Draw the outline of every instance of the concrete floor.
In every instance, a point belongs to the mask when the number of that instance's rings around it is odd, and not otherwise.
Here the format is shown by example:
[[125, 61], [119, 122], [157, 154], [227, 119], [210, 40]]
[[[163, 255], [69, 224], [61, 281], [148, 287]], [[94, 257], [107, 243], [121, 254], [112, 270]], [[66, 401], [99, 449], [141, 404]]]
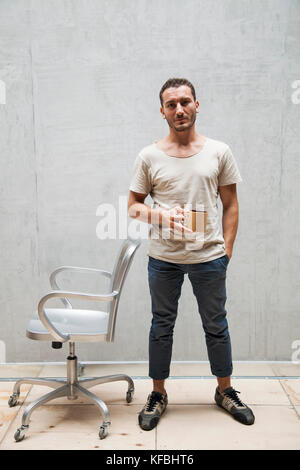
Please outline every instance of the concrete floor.
[[146, 363], [128, 364], [87, 364], [82, 376], [99, 376], [117, 373], [126, 373], [133, 378], [135, 385], [135, 392], [132, 403], [126, 404], [125, 397], [128, 383], [120, 382], [98, 385], [89, 390], [106, 403], [110, 412], [111, 422], [108, 436], [101, 441], [98, 436], [99, 427], [102, 423], [102, 418], [95, 406], [80, 398], [74, 402], [61, 398], [42, 406], [33, 412], [29, 429], [24, 440], [16, 443], [13, 435], [20, 425], [24, 408], [36, 398], [52, 390], [48, 387], [23, 385], [21, 389], [20, 403], [16, 407], [10, 408], [7, 403], [14, 384], [13, 378], [22, 377], [58, 377], [65, 376], [65, 366], [60, 364], [44, 365], [40, 364], [0, 365], [0, 450], [48, 449], [127, 450], [150, 450], [259, 449], [300, 449], [300, 366], [289, 363], [252, 363], [234, 362], [232, 385], [241, 392], [240, 398], [252, 409], [257, 419], [253, 426], [245, 426], [236, 421], [225, 411], [215, 405], [214, 396], [216, 381], [211, 375], [208, 363], [172, 363], [171, 376], [166, 383], [169, 400], [169, 405], [157, 428], [149, 432], [141, 430], [138, 425], [137, 416], [151, 390], [151, 380], [147, 378], [148, 368]]

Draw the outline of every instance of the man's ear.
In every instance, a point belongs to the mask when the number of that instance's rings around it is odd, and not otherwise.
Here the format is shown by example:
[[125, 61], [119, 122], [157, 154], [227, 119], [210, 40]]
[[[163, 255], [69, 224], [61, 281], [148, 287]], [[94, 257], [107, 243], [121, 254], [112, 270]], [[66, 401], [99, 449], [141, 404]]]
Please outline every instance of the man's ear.
[[197, 99], [195, 105], [196, 103], [196, 113], [200, 112], [199, 111], [200, 104], [198, 100]]
[[162, 115], [163, 119], [165, 119], [165, 115], [163, 111], [163, 107], [160, 107], [160, 111]]

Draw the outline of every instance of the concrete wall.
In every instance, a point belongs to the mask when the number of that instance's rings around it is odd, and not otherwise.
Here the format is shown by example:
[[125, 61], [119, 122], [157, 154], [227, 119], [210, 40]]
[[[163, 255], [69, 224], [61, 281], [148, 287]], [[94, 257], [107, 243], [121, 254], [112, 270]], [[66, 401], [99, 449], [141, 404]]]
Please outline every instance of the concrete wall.
[[[0, 183], [0, 340], [5, 342], [7, 362], [64, 360], [67, 350], [53, 351], [47, 343], [31, 341], [25, 337], [25, 329], [39, 298], [49, 290], [48, 274], [59, 265], [74, 265], [111, 269], [120, 240], [99, 240], [96, 235], [97, 206], [110, 202], [118, 209], [119, 195], [127, 196], [133, 161], [142, 147], [166, 135], [168, 128], [159, 113], [158, 93], [165, 80], [172, 76], [185, 76], [194, 83], [200, 104], [196, 130], [205, 135], [226, 142], [232, 147], [244, 181], [238, 187], [240, 207], [240, 224], [233, 257], [228, 268], [228, 315], [234, 360], [291, 360], [293, 340], [300, 339], [299, 303], [300, 215], [298, 208], [300, 167], [299, 162], [300, 139], [298, 126], [300, 107], [295, 81], [299, 78], [300, 28], [300, 5], [298, 0], [226, 0], [106, 0], [0, 0], [0, 78], [6, 87], [6, 104], [0, 103], [1, 130], [0, 137], [1, 160]], [[81, 360], [148, 360], [148, 333], [151, 317], [147, 278], [145, 241], [136, 256], [120, 306], [115, 344], [78, 345]], [[200, 320], [190, 286], [187, 279], [184, 285], [175, 332], [173, 360], [207, 360], [206, 348]], [[77, 277], [72, 284], [64, 275], [62, 284], [69, 288], [105, 289], [102, 285]]]

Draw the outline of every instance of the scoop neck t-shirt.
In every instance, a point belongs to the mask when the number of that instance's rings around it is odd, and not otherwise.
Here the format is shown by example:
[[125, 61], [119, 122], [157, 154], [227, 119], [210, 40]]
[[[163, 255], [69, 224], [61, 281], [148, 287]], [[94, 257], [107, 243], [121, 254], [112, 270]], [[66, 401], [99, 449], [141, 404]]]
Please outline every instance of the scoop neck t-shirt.
[[139, 153], [135, 161], [129, 190], [138, 193], [150, 195], [153, 201], [153, 208], [170, 209], [179, 206], [188, 209], [203, 210], [207, 212], [206, 230], [198, 240], [177, 239], [172, 230], [159, 227], [154, 224], [150, 226], [148, 241], [148, 255], [154, 258], [174, 263], [189, 264], [211, 261], [225, 254], [225, 244], [221, 229], [221, 224], [218, 207], [218, 187], [237, 183], [242, 181], [236, 161], [229, 146], [223, 142], [207, 137], [202, 148], [198, 153], [186, 157], [170, 156], [158, 147], [156, 142], [143, 148]]
[[189, 158], [200, 154], [204, 148], [207, 142], [207, 137], [202, 147], [199, 151], [194, 154], [186, 156], [175, 156], [167, 154], [165, 151], [159, 148], [156, 141], [154, 143], [155, 147], [159, 150], [163, 152], [166, 156], [173, 158]]

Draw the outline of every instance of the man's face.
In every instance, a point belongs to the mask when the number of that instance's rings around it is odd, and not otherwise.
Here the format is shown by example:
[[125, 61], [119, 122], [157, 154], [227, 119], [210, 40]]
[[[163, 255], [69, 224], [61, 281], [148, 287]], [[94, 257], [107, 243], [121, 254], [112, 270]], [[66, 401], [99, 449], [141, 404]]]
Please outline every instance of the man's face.
[[199, 102], [194, 100], [190, 86], [183, 85], [177, 88], [172, 87], [165, 90], [162, 95], [163, 105], [159, 110], [167, 121], [170, 127], [179, 132], [186, 130], [194, 125], [199, 106]]

